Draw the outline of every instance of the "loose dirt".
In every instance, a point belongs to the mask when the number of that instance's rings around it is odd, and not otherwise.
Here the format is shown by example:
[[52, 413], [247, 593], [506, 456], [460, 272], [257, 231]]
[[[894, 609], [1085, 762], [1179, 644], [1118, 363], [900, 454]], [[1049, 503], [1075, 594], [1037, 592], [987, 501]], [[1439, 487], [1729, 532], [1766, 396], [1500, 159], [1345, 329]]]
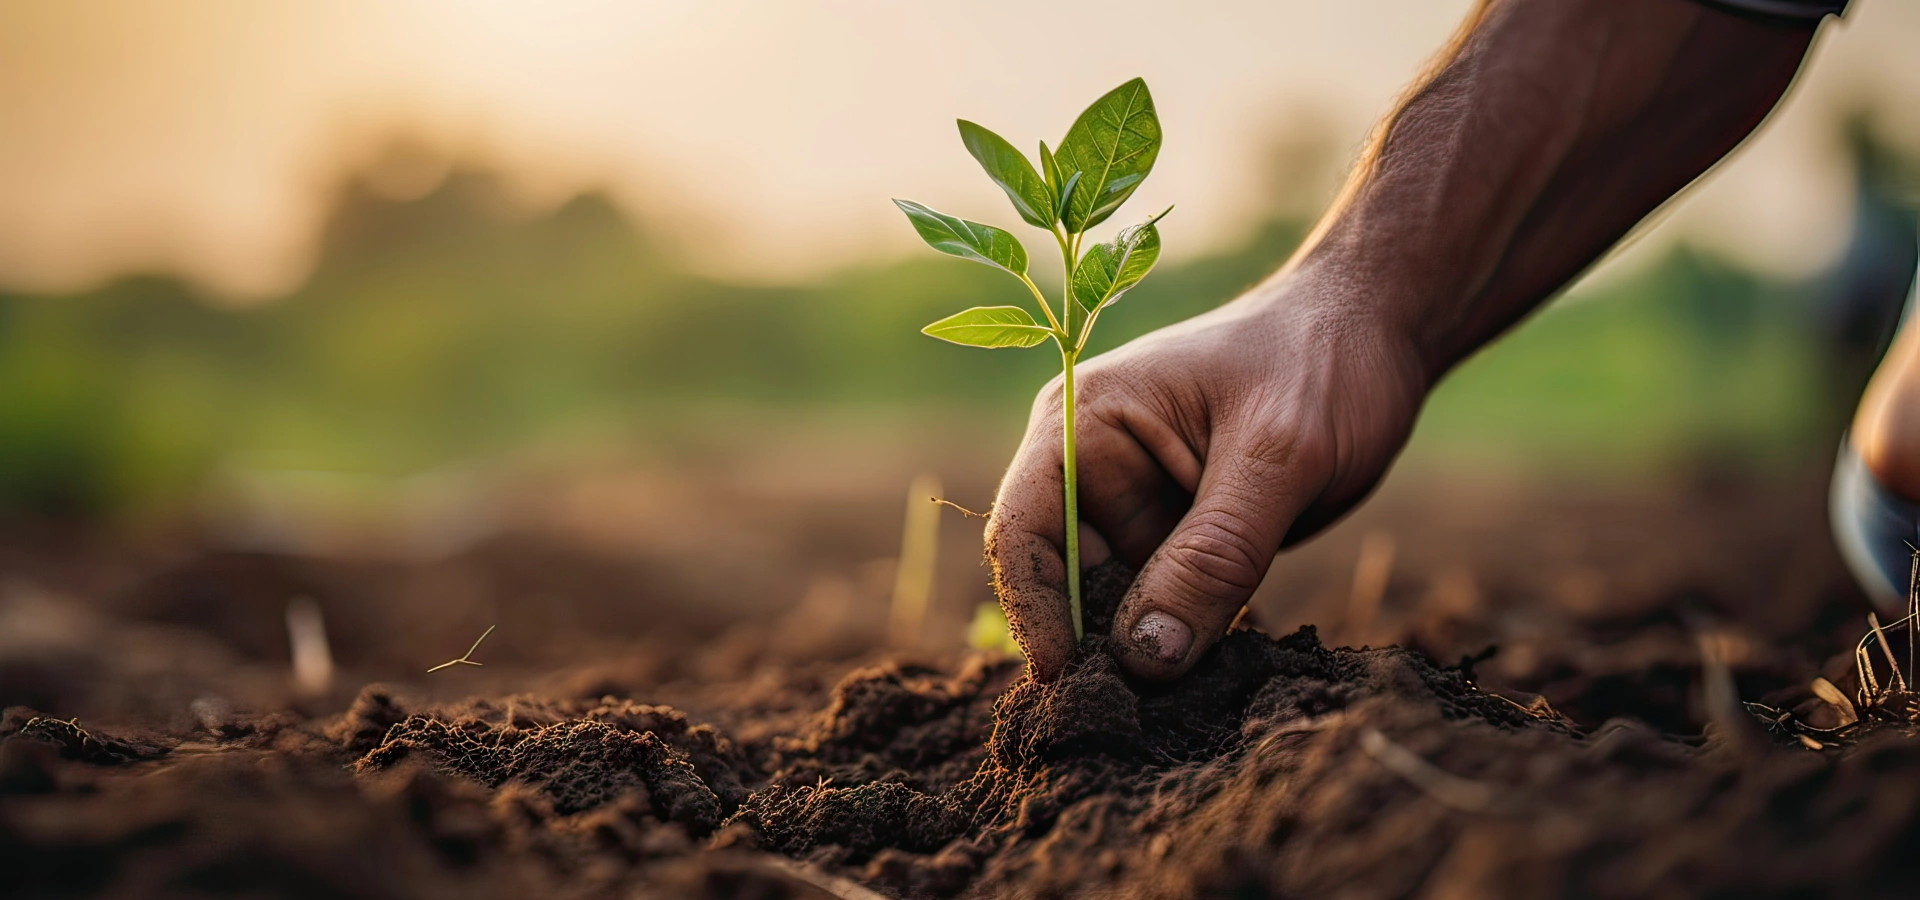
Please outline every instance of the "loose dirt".
[[[1566, 617], [1534, 620], [1538, 640], [1518, 663], [1446, 643], [1449, 635], [1486, 633], [1513, 613], [1488, 596], [1421, 621], [1390, 590], [1386, 608], [1420, 622], [1396, 637], [1427, 649], [1330, 647], [1311, 626], [1273, 636], [1251, 627], [1227, 635], [1186, 680], [1161, 686], [1130, 682], [1098, 637], [1129, 576], [1112, 565], [1089, 577], [1090, 636], [1062, 678], [1045, 685], [1026, 680], [1017, 661], [979, 654], [861, 651], [834, 659], [784, 657], [764, 625], [696, 638], [662, 638], [622, 657], [473, 672], [464, 698], [427, 679], [361, 688], [351, 699], [293, 698], [258, 687], [271, 668], [234, 648], [114, 607], [87, 613], [100, 673], [72, 680], [70, 655], [0, 654], [6, 698], [33, 697], [0, 718], [0, 879], [8, 896], [709, 897], [1477, 897], [1912, 896], [1920, 857], [1920, 744], [1893, 728], [1821, 753], [1742, 721], [1685, 729], [1674, 720], [1706, 722], [1693, 668], [1671, 698], [1662, 666], [1626, 673], [1608, 647], [1654, 658], [1637, 635], [1710, 631], [1727, 648], [1742, 695], [1819, 716], [1803, 681], [1850, 639], [1844, 628], [1808, 629], [1836, 599], [1833, 569], [1807, 579], [1804, 616], [1770, 615], [1799, 629], [1797, 654], [1768, 653], [1767, 619], [1714, 618], [1710, 592], [1683, 616], [1640, 597], [1621, 597], [1597, 617], [1592, 596], [1570, 592]], [[139, 669], [185, 671], [182, 687], [124, 685]], [[184, 571], [233, 571], [234, 560], [171, 561], [174, 584]], [[1589, 714], [1641, 702], [1653, 721]], [[251, 560], [273, 580], [299, 568]], [[100, 710], [99, 721], [55, 717], [76, 708]], [[150, 658], [123, 660], [119, 651], [145, 645]]]

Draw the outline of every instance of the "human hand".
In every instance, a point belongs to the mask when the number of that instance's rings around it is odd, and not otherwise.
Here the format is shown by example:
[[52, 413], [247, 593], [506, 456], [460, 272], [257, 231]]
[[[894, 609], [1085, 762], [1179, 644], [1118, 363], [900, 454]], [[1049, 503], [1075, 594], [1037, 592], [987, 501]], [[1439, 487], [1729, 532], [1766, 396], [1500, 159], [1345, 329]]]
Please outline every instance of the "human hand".
[[[1261, 581], [1278, 549], [1329, 524], [1369, 492], [1405, 441], [1427, 386], [1425, 371], [1405, 329], [1379, 316], [1348, 278], [1295, 270], [1218, 309], [1145, 336], [1079, 366], [1077, 427], [1082, 564], [1089, 568], [1113, 554], [1139, 573], [1114, 619], [1115, 653], [1133, 674], [1157, 680], [1179, 676], [1222, 634]], [[1060, 379], [1039, 394], [1023, 441], [999, 489], [985, 534], [996, 590], [1036, 679], [1057, 677], [1074, 650], [1073, 627], [1066, 593]]]

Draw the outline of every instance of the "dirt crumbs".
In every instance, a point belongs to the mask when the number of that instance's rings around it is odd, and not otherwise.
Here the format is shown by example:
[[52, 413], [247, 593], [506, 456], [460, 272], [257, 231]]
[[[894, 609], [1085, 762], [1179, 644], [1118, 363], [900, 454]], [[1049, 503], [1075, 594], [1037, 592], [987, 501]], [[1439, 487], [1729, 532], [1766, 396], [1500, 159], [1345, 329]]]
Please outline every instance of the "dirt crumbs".
[[[932, 897], [1427, 897], [1910, 896], [1920, 863], [1920, 743], [1888, 733], [1838, 753], [1678, 741], [1622, 720], [1583, 735], [1542, 705], [1527, 707], [1479, 690], [1464, 673], [1399, 649], [1327, 649], [1310, 627], [1278, 640], [1251, 630], [1229, 634], [1189, 677], [1169, 686], [1129, 682], [1096, 636], [1056, 682], [1032, 683], [1010, 662], [975, 658], [951, 670], [888, 663], [853, 671], [813, 701], [820, 712], [801, 730], [755, 727], [754, 709], [728, 709], [736, 738], [672, 708], [616, 698], [513, 697], [420, 708], [377, 686], [333, 720], [281, 723], [173, 748], [89, 733], [79, 725], [11, 711], [0, 736], [0, 866], [9, 896], [262, 894], [311, 896]], [[1119, 599], [1124, 575], [1100, 577], [1095, 619]]]

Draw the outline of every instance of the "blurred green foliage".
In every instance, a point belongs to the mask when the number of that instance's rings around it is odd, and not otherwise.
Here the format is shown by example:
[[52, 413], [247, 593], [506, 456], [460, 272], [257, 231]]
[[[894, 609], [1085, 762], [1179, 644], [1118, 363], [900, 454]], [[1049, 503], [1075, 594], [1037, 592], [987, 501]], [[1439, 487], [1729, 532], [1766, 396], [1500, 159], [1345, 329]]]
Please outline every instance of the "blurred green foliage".
[[[418, 201], [390, 202], [356, 186], [344, 191], [308, 283], [287, 298], [245, 310], [211, 307], [171, 278], [130, 278], [72, 296], [0, 295], [0, 510], [87, 513], [183, 500], [216, 468], [321, 470], [398, 475], [511, 451], [573, 428], [611, 428], [641, 440], [670, 437], [679, 423], [704, 411], [863, 409], [886, 415], [973, 417], [1003, 431], [1024, 421], [1030, 395], [1058, 366], [1051, 354], [996, 355], [926, 339], [918, 326], [960, 306], [1023, 301], [1021, 286], [986, 267], [933, 258], [864, 267], [796, 287], [743, 286], [689, 274], [603, 199], [586, 196], [540, 218], [504, 217], [493, 181], [468, 172]], [[1577, 302], [1562, 302], [1449, 378], [1431, 404], [1415, 446], [1470, 457], [1657, 462], [1700, 446], [1726, 447], [1758, 460], [1825, 452], [1821, 347], [1806, 325], [1804, 293], [1682, 252]], [[1267, 274], [1305, 234], [1304, 221], [1270, 222], [1230, 253], [1165, 267], [1107, 314], [1096, 347], [1101, 349], [1216, 305]]]
[[1602, 474], [1629, 474], [1663, 466], [1738, 466], [1753, 474], [1831, 455], [1839, 421], [1851, 415], [1852, 400], [1820, 331], [1812, 326], [1813, 286], [1775, 284], [1680, 248], [1644, 271], [1594, 287], [1579, 289], [1491, 348], [1461, 365], [1432, 397], [1415, 437], [1415, 448], [1431, 455], [1474, 458], [1483, 464], [1526, 464], [1531, 460], [1565, 460]]

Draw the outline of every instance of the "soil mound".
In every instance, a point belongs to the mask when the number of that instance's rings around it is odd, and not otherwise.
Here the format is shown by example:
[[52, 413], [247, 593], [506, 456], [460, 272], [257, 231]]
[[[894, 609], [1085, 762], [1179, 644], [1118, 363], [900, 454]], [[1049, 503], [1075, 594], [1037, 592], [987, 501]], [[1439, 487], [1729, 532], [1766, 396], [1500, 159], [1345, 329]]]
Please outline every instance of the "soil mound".
[[[810, 731], [745, 747], [669, 708], [606, 699], [589, 709], [525, 698], [403, 717], [388, 693], [370, 689], [330, 731], [345, 749], [360, 750], [380, 723], [390, 723], [384, 737], [355, 762], [357, 772], [376, 773], [410, 760], [487, 786], [537, 796], [540, 814], [557, 821], [607, 809], [620, 809], [638, 844], [662, 842], [648, 834], [665, 828], [718, 847], [771, 850], [830, 869], [858, 871], [863, 880], [893, 892], [918, 895], [1045, 889], [1127, 880], [1130, 859], [1155, 846], [1153, 822], [1172, 823], [1208, 806], [1256, 747], [1268, 755], [1354, 707], [1379, 699], [1425, 711], [1440, 722], [1470, 721], [1486, 728], [1568, 734], [1559, 721], [1476, 689], [1463, 674], [1401, 649], [1333, 650], [1308, 627], [1281, 640], [1242, 630], [1223, 639], [1189, 677], [1171, 685], [1145, 685], [1126, 679], [1101, 636], [1090, 636], [1063, 676], [1048, 685], [1012, 677], [1011, 665], [975, 659], [955, 674], [897, 664], [858, 670], [844, 678]], [[1091, 635], [1099, 635], [1129, 582], [1128, 572], [1111, 566], [1090, 577]]]

